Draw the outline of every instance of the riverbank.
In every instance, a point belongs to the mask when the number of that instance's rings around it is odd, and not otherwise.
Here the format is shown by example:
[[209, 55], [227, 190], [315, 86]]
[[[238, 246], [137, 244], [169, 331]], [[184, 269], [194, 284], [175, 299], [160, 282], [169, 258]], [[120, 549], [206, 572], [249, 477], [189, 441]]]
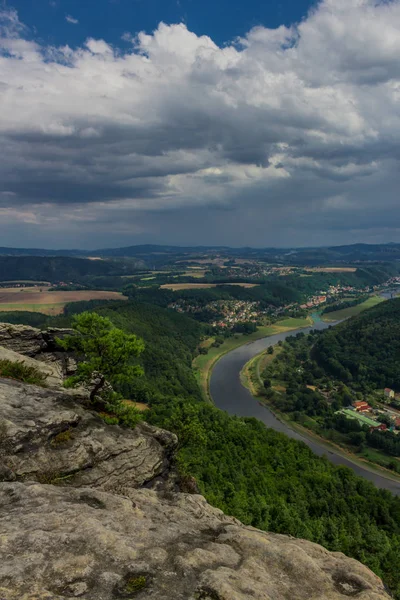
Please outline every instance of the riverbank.
[[388, 299], [381, 296], [373, 295], [368, 298], [363, 302], [355, 306], [350, 307], [335, 311], [327, 313], [321, 315], [321, 317], [324, 322], [330, 323], [344, 320], [357, 315], [364, 311], [377, 305], [383, 302]]
[[335, 448], [327, 448], [323, 440], [314, 439], [299, 430], [295, 430], [283, 421], [279, 420], [268, 407], [261, 403], [241, 384], [240, 373], [245, 365], [253, 358], [266, 350], [271, 346], [275, 346], [280, 341], [284, 341], [288, 336], [303, 332], [307, 333], [312, 329], [323, 330], [330, 326], [326, 323], [320, 322], [305, 330], [300, 329], [275, 335], [244, 345], [226, 354], [215, 364], [210, 380], [210, 393], [215, 405], [222, 410], [226, 411], [231, 415], [242, 417], [249, 417], [258, 419], [268, 427], [304, 443], [318, 456], [324, 456], [335, 465], [348, 467], [359, 476], [371, 482], [378, 487], [387, 490], [400, 497], [400, 480], [392, 478], [390, 473], [383, 470], [375, 471], [371, 465], [360, 460], [356, 462], [350, 459], [346, 454]]
[[258, 328], [256, 332], [248, 335], [235, 335], [225, 340], [224, 343], [217, 347], [213, 346], [215, 338], [209, 338], [202, 343], [203, 347], [207, 348], [208, 353], [198, 355], [193, 361], [192, 366], [197, 380], [201, 389], [204, 400], [211, 402], [210, 389], [210, 379], [212, 371], [215, 365], [223, 356], [239, 347], [270, 336], [312, 326], [313, 322], [311, 316], [303, 319], [288, 318], [271, 325]]
[[371, 448], [367, 448], [363, 453], [357, 454], [350, 449], [339, 445], [291, 419], [289, 415], [280, 411], [270, 404], [263, 393], [264, 389], [263, 381], [261, 375], [267, 364], [273, 360], [281, 350], [279, 346], [273, 347], [274, 352], [270, 354], [264, 351], [254, 357], [244, 365], [240, 373], [240, 380], [242, 385], [246, 387], [254, 398], [260, 403], [268, 408], [280, 422], [285, 424], [293, 430], [309, 440], [317, 443], [328, 451], [344, 457], [359, 466], [366, 468], [372, 472], [379, 474], [392, 481], [400, 483], [400, 476], [395, 473], [376, 461], [391, 463], [392, 458]]

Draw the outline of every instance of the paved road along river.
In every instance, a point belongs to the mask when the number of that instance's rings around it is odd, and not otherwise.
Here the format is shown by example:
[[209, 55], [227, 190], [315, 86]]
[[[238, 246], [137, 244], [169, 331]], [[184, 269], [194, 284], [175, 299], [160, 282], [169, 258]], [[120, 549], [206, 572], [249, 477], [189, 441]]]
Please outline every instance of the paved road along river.
[[273, 429], [284, 433], [290, 437], [304, 442], [318, 455], [326, 455], [331, 462], [337, 465], [344, 465], [350, 468], [358, 475], [373, 482], [377, 486], [389, 490], [396, 495], [400, 495], [400, 484], [359, 465], [353, 463], [345, 457], [328, 450], [316, 442], [309, 440], [293, 430], [287, 425], [278, 420], [269, 409], [261, 405], [240, 382], [240, 373], [244, 365], [252, 358], [264, 350], [289, 336], [294, 335], [301, 331], [307, 333], [313, 329], [324, 329], [330, 325], [320, 321], [315, 323], [313, 327], [270, 336], [240, 347], [223, 356], [216, 364], [211, 375], [210, 386], [211, 395], [215, 405], [233, 415], [257, 418]]

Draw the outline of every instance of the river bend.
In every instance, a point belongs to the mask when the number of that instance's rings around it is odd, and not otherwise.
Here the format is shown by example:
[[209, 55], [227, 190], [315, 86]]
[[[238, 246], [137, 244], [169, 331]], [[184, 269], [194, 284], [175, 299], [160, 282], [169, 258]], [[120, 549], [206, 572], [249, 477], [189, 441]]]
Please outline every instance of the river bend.
[[240, 382], [240, 373], [245, 364], [252, 358], [267, 348], [284, 340], [289, 336], [295, 335], [300, 332], [308, 333], [314, 329], [325, 329], [331, 325], [318, 321], [311, 327], [273, 335], [239, 347], [223, 356], [215, 365], [211, 375], [210, 384], [210, 390], [211, 396], [216, 406], [232, 415], [244, 417], [254, 417], [262, 421], [266, 426], [283, 433], [294, 439], [302, 441], [315, 453], [320, 456], [326, 455], [329, 460], [336, 465], [343, 465], [349, 467], [358, 475], [372, 482], [378, 487], [388, 490], [396, 495], [400, 495], [400, 484], [379, 474], [352, 462], [340, 454], [336, 454], [334, 450], [330, 451], [316, 442], [308, 439], [292, 429], [287, 425], [278, 420], [268, 408], [260, 404]]

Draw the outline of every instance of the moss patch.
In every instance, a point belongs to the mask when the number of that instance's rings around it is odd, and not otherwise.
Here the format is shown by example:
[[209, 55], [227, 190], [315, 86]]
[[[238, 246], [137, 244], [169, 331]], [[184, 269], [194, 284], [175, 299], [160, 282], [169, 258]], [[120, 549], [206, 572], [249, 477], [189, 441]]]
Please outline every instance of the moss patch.
[[138, 574], [129, 573], [117, 586], [116, 592], [119, 597], [126, 598], [132, 598], [135, 596], [147, 587], [149, 582], [149, 576], [144, 573], [136, 573]]
[[57, 446], [62, 445], [68, 442], [72, 439], [72, 430], [71, 428], [69, 429], [59, 433], [51, 439], [51, 440], [50, 444], [53, 446]]
[[137, 577], [131, 577], [127, 582], [125, 588], [126, 592], [130, 594], [135, 593], [145, 588], [147, 584], [147, 580], [145, 576], [139, 576]]

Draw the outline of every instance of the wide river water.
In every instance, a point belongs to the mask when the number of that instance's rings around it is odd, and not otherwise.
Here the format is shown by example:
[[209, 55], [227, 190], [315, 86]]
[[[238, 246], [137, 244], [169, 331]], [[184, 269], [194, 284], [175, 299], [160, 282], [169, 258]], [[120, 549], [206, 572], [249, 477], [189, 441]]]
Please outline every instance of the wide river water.
[[243, 345], [223, 356], [216, 364], [212, 372], [210, 382], [210, 390], [212, 398], [216, 406], [232, 415], [247, 417], [254, 417], [262, 421], [266, 426], [283, 433], [292, 438], [302, 441], [315, 453], [320, 456], [325, 455], [332, 463], [349, 467], [358, 475], [372, 482], [378, 487], [390, 490], [393, 494], [400, 495], [400, 484], [359, 465], [352, 462], [340, 454], [336, 454], [334, 450], [330, 451], [316, 442], [308, 439], [295, 431], [285, 424], [278, 420], [268, 408], [260, 404], [240, 382], [240, 373], [245, 364], [252, 358], [264, 350], [289, 336], [295, 335], [300, 332], [307, 333], [314, 329], [324, 329], [331, 326], [321, 321], [316, 321], [312, 327], [292, 331], [271, 336]]

